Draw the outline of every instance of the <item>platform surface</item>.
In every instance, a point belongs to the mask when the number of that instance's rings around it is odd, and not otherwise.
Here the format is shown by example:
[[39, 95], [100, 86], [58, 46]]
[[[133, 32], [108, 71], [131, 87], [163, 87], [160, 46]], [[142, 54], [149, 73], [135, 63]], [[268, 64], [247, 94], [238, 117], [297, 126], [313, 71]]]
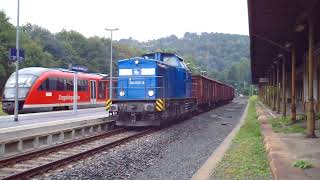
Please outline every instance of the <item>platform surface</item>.
[[87, 117], [91, 117], [94, 118], [95, 116], [99, 117], [103, 116], [108, 117], [108, 113], [103, 106], [99, 108], [79, 109], [75, 115], [73, 112], [73, 110], [61, 111], [46, 112], [36, 113], [23, 114], [19, 114], [19, 119], [18, 121], [14, 121], [14, 116], [12, 115], [4, 116], [0, 116], [0, 131], [8, 128], [22, 126], [34, 124], [38, 124], [50, 122], [58, 122], [79, 119]]

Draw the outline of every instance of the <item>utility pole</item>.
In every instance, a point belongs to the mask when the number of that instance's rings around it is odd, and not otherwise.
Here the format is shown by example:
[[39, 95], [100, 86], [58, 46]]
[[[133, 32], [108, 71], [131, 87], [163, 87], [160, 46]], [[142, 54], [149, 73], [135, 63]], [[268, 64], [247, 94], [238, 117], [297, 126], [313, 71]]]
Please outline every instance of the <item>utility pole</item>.
[[119, 30], [118, 28], [110, 29], [107, 28], [104, 30], [109, 31], [110, 31], [111, 35], [110, 50], [110, 75], [109, 90], [109, 98], [112, 99], [112, 39], [113, 31], [115, 31]]
[[14, 117], [14, 121], [18, 121], [18, 117], [19, 99], [19, 86], [18, 82], [19, 73], [18, 75], [19, 67], [19, 63], [20, 59], [19, 54], [19, 12], [20, 0], [17, 0], [17, 17], [16, 34], [16, 64], [15, 81], [15, 100]]

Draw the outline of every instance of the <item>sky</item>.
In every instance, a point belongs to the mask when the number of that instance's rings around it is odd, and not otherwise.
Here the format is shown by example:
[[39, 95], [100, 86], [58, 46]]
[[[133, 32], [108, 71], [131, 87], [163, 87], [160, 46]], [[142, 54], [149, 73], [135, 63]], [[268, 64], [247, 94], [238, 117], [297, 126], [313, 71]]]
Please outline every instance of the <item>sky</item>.
[[[105, 31], [105, 28], [119, 28], [119, 31], [113, 32], [113, 38], [118, 40], [131, 37], [140, 41], [146, 41], [163, 37], [169, 36], [173, 34], [179, 37], [183, 36], [185, 32], [194, 32], [198, 33], [205, 32], [214, 32], [236, 34], [248, 35], [248, 25], [247, 4], [247, 0], [20, 0], [20, 25], [28, 23], [35, 24], [45, 28], [54, 33], [61, 31], [62, 29], [78, 31], [88, 37], [93, 36], [110, 37], [110, 32]], [[4, 11], [10, 19], [11, 24], [16, 25], [17, 9], [17, 0], [0, 0], [0, 10]]]

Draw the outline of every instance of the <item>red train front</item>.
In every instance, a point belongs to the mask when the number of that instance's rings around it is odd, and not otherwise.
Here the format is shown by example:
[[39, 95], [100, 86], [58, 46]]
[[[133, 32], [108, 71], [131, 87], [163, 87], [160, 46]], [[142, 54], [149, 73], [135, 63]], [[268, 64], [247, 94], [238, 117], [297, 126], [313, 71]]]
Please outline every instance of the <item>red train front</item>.
[[[72, 108], [73, 98], [73, 79], [74, 73], [71, 71], [60, 69], [52, 69], [37, 67], [32, 67], [19, 70], [19, 112], [35, 112], [68, 109]], [[81, 107], [95, 107], [104, 105], [108, 94], [107, 89], [108, 85], [108, 81], [102, 79], [105, 77], [102, 75], [78, 73], [78, 105]], [[12, 114], [14, 111], [15, 85], [15, 74], [13, 73], [8, 80], [5, 86], [2, 101], [2, 108], [5, 113]]]

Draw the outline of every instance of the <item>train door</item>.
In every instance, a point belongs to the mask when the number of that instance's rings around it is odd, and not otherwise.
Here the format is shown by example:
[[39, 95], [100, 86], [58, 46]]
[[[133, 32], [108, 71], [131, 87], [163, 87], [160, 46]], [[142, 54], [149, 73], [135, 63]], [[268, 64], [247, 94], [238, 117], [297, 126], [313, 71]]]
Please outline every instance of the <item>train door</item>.
[[96, 86], [96, 81], [94, 80], [90, 80], [90, 103], [92, 104], [96, 104], [97, 97], [96, 90], [97, 89]]

